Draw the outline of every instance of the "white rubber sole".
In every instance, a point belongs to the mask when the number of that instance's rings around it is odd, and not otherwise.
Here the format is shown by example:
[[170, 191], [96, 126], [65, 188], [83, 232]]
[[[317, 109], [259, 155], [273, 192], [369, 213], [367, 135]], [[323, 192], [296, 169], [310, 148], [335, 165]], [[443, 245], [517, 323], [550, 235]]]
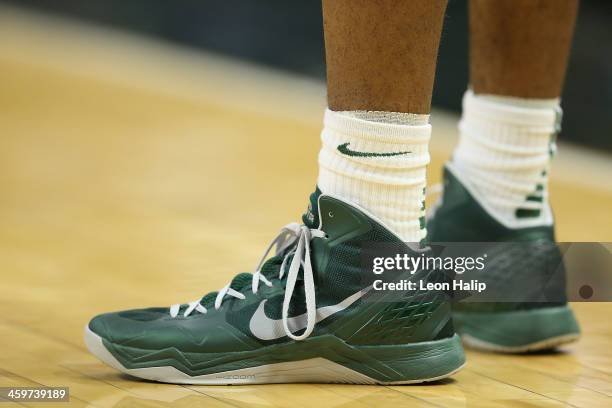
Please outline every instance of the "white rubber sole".
[[494, 352], [513, 354], [518, 354], [553, 349], [560, 346], [577, 341], [581, 335], [577, 333], [570, 334], [549, 338], [541, 341], [519, 346], [504, 346], [488, 342], [482, 340], [466, 334], [461, 335], [462, 340], [465, 345], [471, 349]]
[[84, 336], [86, 345], [90, 352], [103, 362], [112, 367], [124, 373], [143, 379], [167, 383], [203, 385], [236, 385], [286, 383], [333, 383], [393, 385], [412, 384], [435, 381], [451, 376], [465, 366], [464, 364], [451, 372], [437, 377], [407, 381], [387, 382], [382, 382], [324, 358], [314, 358], [305, 360], [272, 364], [199, 376], [190, 376], [170, 366], [166, 366], [132, 369], [125, 368], [105, 347], [100, 337], [86, 326]]

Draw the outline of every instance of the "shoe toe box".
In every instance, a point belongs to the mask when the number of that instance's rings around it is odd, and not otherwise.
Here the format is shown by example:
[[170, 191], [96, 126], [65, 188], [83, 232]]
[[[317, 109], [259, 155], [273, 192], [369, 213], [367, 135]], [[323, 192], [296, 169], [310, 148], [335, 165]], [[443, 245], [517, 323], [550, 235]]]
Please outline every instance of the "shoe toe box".
[[155, 327], [169, 315], [167, 308], [148, 308], [122, 311], [102, 314], [95, 317], [89, 322], [88, 326], [90, 330], [99, 336], [108, 341], [119, 344], [131, 341], [146, 334], [146, 332]]

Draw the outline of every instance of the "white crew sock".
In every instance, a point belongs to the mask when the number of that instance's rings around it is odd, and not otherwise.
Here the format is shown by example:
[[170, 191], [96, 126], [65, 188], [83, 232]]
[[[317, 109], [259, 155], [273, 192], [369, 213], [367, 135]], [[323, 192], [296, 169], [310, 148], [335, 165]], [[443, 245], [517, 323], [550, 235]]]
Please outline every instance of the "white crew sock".
[[454, 153], [451, 168], [488, 212], [505, 226], [515, 228], [537, 225], [548, 225], [553, 222], [548, 201], [547, 183], [550, 161], [555, 148], [555, 136], [559, 127], [561, 112], [558, 99], [527, 99], [489, 95], [476, 95], [469, 89], [463, 98], [463, 114], [459, 125], [460, 135], [459, 143]]
[[318, 185], [322, 193], [336, 195], [367, 210], [406, 242], [419, 242], [427, 235], [423, 225], [426, 178], [426, 167], [430, 160], [428, 145], [431, 134], [429, 115], [422, 115], [388, 112], [345, 111], [335, 112], [328, 109], [325, 113], [324, 126], [321, 136], [322, 146], [319, 156], [319, 174]]

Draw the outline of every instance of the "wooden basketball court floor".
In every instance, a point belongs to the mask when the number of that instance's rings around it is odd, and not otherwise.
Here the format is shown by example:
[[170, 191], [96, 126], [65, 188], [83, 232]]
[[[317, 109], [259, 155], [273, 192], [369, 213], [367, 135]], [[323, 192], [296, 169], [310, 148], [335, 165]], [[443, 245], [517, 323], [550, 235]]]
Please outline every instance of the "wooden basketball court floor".
[[[104, 311], [189, 301], [223, 286], [236, 272], [252, 269], [268, 240], [286, 223], [298, 219], [314, 186], [325, 87], [320, 83], [107, 30], [95, 29], [2, 7], [0, 19], [0, 386], [70, 386], [71, 406], [116, 407], [303, 407], [432, 406], [445, 407], [550, 406], [603, 407], [612, 405], [612, 329], [610, 304], [575, 304], [584, 332], [581, 341], [556, 353], [521, 356], [497, 355], [468, 351], [468, 366], [453, 378], [435, 384], [414, 386], [290, 385], [215, 387], [165, 385], [130, 379], [101, 364], [85, 350], [81, 332], [89, 317]], [[559, 239], [566, 241], [612, 241], [612, 194], [610, 157], [562, 145], [552, 175], [552, 197], [558, 221]], [[430, 169], [432, 183], [438, 181], [440, 165], [448, 156], [456, 137], [455, 116], [435, 111], [434, 116], [433, 160]]]

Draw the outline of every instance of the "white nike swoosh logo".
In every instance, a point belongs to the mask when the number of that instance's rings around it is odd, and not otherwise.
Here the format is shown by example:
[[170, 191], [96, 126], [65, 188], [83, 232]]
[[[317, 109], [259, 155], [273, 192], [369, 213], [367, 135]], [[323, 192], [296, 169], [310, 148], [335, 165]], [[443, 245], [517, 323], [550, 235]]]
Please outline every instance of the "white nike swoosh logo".
[[[282, 321], [282, 319], [275, 320], [266, 316], [264, 308], [267, 300], [262, 300], [250, 321], [249, 327], [253, 335], [262, 340], [275, 340], [286, 336]], [[367, 293], [372, 287], [368, 287], [346, 298], [338, 304], [321, 307], [316, 309], [316, 323], [321, 321], [332, 315], [344, 310]], [[305, 313], [288, 319], [288, 326], [292, 333], [294, 333], [305, 328], [307, 324], [307, 315]]]

